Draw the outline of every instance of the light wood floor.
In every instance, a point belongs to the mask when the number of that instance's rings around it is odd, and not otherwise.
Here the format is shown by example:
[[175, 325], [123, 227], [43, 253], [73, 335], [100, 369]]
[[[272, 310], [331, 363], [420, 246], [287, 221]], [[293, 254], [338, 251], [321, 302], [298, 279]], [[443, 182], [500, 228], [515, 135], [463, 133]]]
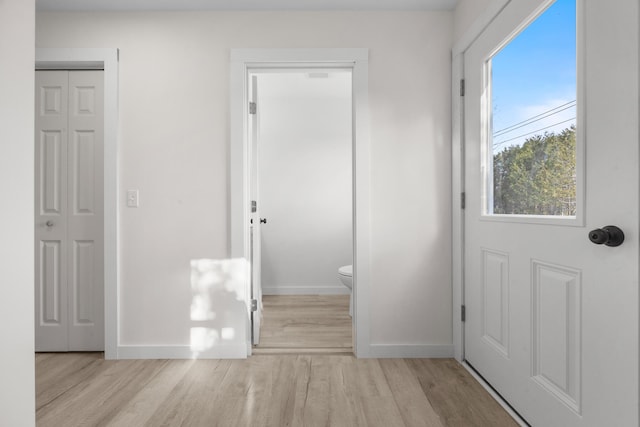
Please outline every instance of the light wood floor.
[[253, 349], [253, 354], [261, 354], [288, 353], [327, 354], [352, 353], [352, 320], [349, 314], [349, 295], [271, 295], [263, 297], [263, 319], [259, 345]]
[[449, 359], [358, 359], [348, 355], [270, 355], [254, 356], [246, 360], [139, 360], [105, 361], [100, 353], [42, 353], [36, 355], [36, 387], [37, 425], [43, 427], [108, 426], [147, 427], [168, 426], [245, 426], [364, 426], [368, 427], [421, 426], [499, 427], [517, 425], [486, 392], [456, 361]]
[[101, 353], [42, 353], [36, 355], [36, 414], [38, 426], [48, 427], [105, 426], [147, 427], [168, 426], [236, 426], [243, 427], [266, 426], [364, 426], [369, 427], [420, 426], [499, 427], [516, 425], [508, 415], [456, 361], [449, 359], [356, 359], [352, 354], [351, 318], [348, 314], [348, 296], [265, 296], [261, 344], [253, 350], [254, 356], [246, 360], [140, 360], [104, 361]]

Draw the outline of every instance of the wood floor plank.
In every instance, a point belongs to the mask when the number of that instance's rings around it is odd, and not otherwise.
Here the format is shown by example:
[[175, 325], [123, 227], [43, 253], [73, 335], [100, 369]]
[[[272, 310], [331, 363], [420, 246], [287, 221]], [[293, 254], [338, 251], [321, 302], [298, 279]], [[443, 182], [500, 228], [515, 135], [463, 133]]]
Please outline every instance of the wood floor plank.
[[91, 378], [103, 363], [102, 353], [39, 353], [36, 356], [36, 385], [35, 383], [36, 394], [37, 410], [53, 401], [87, 378]]
[[294, 356], [284, 357], [272, 356], [266, 359], [268, 364], [274, 365], [273, 376], [269, 393], [270, 399], [263, 399], [267, 402], [266, 421], [266, 426], [277, 425], [288, 426], [303, 425], [299, 423], [302, 418], [303, 410], [303, 403], [306, 398], [311, 369], [312, 358], [308, 356]]
[[68, 425], [70, 415], [74, 416], [73, 421], [76, 425], [99, 426], [106, 426], [128, 401], [144, 387], [161, 370], [167, 361], [121, 361], [117, 362], [103, 361], [100, 366], [91, 377], [80, 381], [76, 385], [47, 405], [40, 406], [36, 413], [39, 426], [55, 426]]
[[405, 425], [408, 427], [418, 426], [423, 427], [443, 427], [439, 416], [433, 408], [423, 391], [419, 382], [414, 373], [404, 359], [382, 359], [380, 364], [393, 395]]
[[404, 422], [397, 406], [393, 400], [386, 397], [367, 397], [363, 399], [363, 407], [366, 418], [366, 423], [363, 425], [374, 427], [405, 427]]
[[352, 363], [353, 367], [345, 371], [346, 379], [346, 383], [349, 388], [350, 393], [359, 394], [365, 397], [385, 397], [392, 396], [392, 392], [382, 370], [378, 359], [357, 359], [353, 358]]
[[[250, 361], [234, 360], [230, 369], [220, 387], [228, 391], [224, 395], [220, 395], [212, 407], [217, 407], [221, 417], [220, 425], [248, 425], [261, 427], [267, 425], [267, 414], [269, 410], [268, 400], [272, 393], [272, 385], [275, 377], [283, 374], [274, 361], [252, 357]], [[226, 401], [228, 397], [233, 397], [233, 405], [228, 405]]]
[[320, 356], [311, 359], [310, 370], [305, 399], [303, 405], [304, 405], [303, 416], [303, 425], [316, 426], [324, 426], [329, 425], [330, 410], [329, 401], [331, 389], [329, 372], [331, 368], [325, 357]]
[[178, 381], [169, 394], [156, 409], [155, 413], [150, 417], [146, 424], [147, 427], [160, 426], [204, 425], [208, 413], [203, 413], [212, 403], [219, 399], [221, 394], [225, 394], [226, 390], [220, 387], [230, 368], [232, 360], [203, 360], [193, 363], [180, 381]]
[[408, 363], [420, 382], [421, 386], [435, 411], [439, 414], [444, 425], [454, 427], [483, 427], [487, 426], [498, 427], [514, 427], [518, 425], [483, 388], [459, 363], [452, 359], [409, 359]]
[[195, 362], [191, 360], [175, 360], [167, 363], [162, 371], [157, 375], [138, 393], [128, 402], [127, 402], [111, 421], [109, 425], [118, 426], [136, 426], [153, 425], [150, 420], [159, 408], [163, 406], [169, 399], [178, 384], [184, 377]]
[[344, 370], [347, 393], [355, 396], [357, 406], [364, 417], [363, 426], [405, 426], [402, 415], [394, 397], [392, 389], [386, 378], [378, 359], [358, 359], [352, 358], [352, 368]]

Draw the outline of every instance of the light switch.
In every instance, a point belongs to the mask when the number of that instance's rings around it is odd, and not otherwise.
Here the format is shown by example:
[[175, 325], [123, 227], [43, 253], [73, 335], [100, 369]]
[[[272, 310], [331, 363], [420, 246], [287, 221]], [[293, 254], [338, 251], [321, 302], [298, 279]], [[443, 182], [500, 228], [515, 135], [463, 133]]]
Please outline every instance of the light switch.
[[139, 191], [137, 190], [127, 190], [127, 206], [130, 207], [136, 207], [136, 209], [139, 205]]

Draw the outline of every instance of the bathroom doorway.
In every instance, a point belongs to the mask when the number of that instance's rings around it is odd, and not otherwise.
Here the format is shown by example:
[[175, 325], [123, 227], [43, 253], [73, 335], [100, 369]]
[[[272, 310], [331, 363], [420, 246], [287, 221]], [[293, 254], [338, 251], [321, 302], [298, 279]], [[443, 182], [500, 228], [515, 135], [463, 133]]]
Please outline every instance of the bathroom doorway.
[[351, 278], [347, 280], [339, 275], [339, 268], [353, 265], [353, 105], [352, 70], [348, 68], [284, 68], [249, 70], [250, 117], [250, 147], [249, 160], [251, 171], [250, 188], [251, 200], [255, 201], [251, 220], [253, 280], [253, 293], [256, 309], [253, 313], [253, 353], [353, 353], [352, 319], [349, 307]]

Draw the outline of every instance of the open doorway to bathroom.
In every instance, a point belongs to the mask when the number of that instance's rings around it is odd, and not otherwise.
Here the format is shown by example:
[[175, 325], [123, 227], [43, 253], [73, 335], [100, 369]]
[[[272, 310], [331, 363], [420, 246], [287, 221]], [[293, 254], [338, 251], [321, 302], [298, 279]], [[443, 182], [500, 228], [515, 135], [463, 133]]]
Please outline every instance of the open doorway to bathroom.
[[350, 309], [353, 255], [353, 106], [352, 71], [348, 68], [260, 69], [249, 72], [251, 106], [250, 129], [252, 142], [250, 155], [251, 175], [251, 199], [256, 201], [252, 218], [254, 281], [254, 298], [260, 306], [254, 318], [254, 353], [353, 353], [352, 320]]

